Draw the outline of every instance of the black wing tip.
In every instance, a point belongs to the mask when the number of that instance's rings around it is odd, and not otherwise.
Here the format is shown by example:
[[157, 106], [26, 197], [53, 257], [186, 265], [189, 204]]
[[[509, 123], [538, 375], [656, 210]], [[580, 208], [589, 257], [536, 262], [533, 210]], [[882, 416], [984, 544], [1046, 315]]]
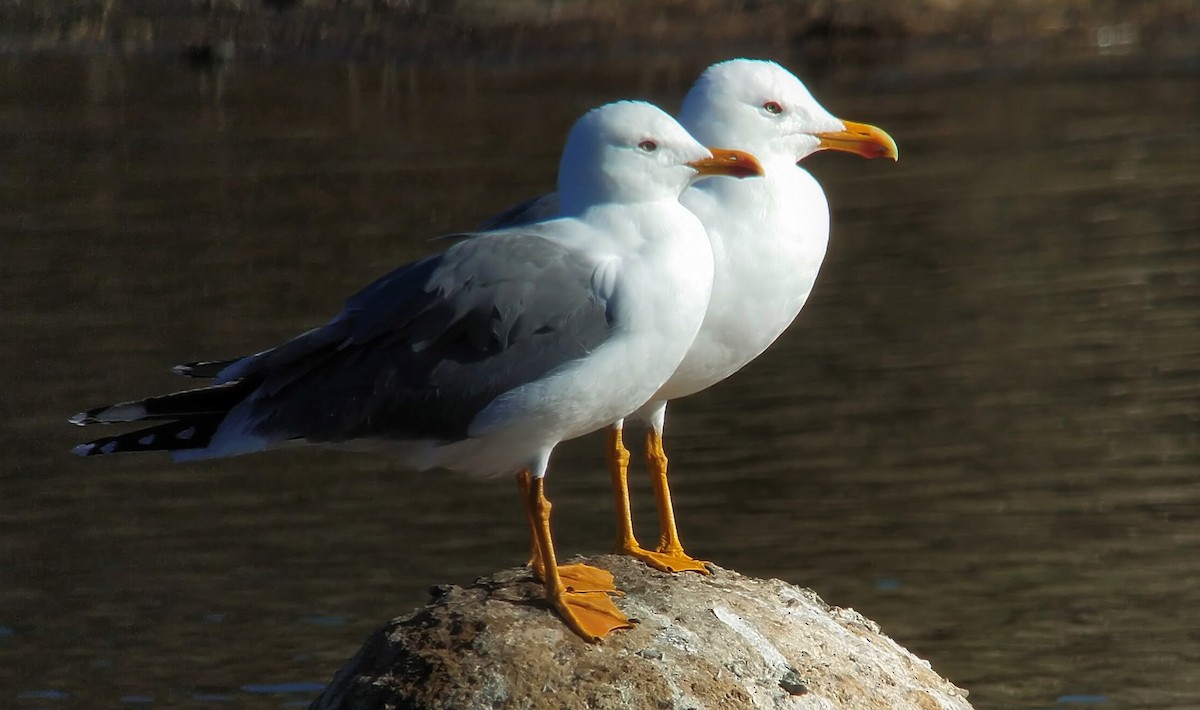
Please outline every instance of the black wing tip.
[[71, 453], [77, 456], [84, 457], [88, 457], [106, 454], [114, 453], [118, 451], [118, 443], [112, 438], [98, 440], [77, 445], [71, 448]]
[[176, 365], [171, 368], [172, 373], [179, 376], [198, 379], [215, 379], [226, 368], [242, 358], [219, 360], [205, 360], [189, 362]]
[[169, 369], [175, 375], [192, 378], [206, 378], [210, 376], [201, 370], [209, 369], [216, 361], [194, 361], [185, 363], [177, 364]]
[[76, 445], [69, 450], [74, 455], [82, 457], [90, 457], [118, 452], [117, 443], [111, 439], [104, 439]]
[[68, 422], [77, 426], [85, 426], [93, 424], [107, 424], [128, 422], [151, 418], [146, 410], [145, 401], [133, 401], [100, 407], [78, 413], [68, 419]]
[[113, 421], [103, 416], [108, 412], [116, 410], [123, 407], [127, 407], [128, 403], [123, 404], [111, 405], [96, 408], [77, 413], [68, 419], [68, 422], [81, 427], [94, 424], [109, 423]]
[[204, 448], [209, 444], [221, 420], [219, 416], [202, 416], [184, 419], [109, 437], [101, 438], [75, 446], [70, 450], [73, 454], [84, 457], [121, 453], [156, 451], [172, 452], [189, 449]]

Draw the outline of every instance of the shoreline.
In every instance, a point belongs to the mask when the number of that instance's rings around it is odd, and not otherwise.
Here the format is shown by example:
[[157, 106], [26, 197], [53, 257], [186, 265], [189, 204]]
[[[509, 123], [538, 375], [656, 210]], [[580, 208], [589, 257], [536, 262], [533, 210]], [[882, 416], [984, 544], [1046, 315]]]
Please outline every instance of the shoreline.
[[238, 59], [274, 60], [293, 59], [374, 60], [421, 64], [479, 61], [512, 65], [539, 61], [587, 61], [615, 57], [695, 56], [720, 50], [750, 54], [784, 53], [865, 56], [895, 53], [900, 48], [957, 47], [985, 53], [1045, 46], [1068, 50], [1120, 51], [1135, 48], [1178, 54], [1194, 53], [1200, 30], [1200, 0], [1164, 0], [1156, 3], [1116, 4], [1102, 0], [1011, 1], [931, 0], [887, 4], [861, 0], [791, 0], [757, 3], [722, 0], [603, 1], [599, 0], [409, 0], [163, 0], [139, 3], [116, 0], [45, 0], [0, 7], [0, 55], [60, 54], [177, 55], [215, 64]]

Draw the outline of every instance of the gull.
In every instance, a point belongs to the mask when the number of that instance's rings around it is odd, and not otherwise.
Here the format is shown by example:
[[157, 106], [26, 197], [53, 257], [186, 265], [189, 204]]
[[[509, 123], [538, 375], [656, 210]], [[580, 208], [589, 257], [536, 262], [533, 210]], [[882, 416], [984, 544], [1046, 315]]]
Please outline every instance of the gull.
[[[736, 146], [757, 155], [764, 168], [764, 178], [750, 181], [706, 181], [686, 190], [680, 201], [705, 224], [714, 255], [714, 284], [705, 319], [686, 356], [661, 388], [635, 414], [647, 425], [645, 456], [655, 496], [661, 538], [653, 550], [643, 548], [634, 536], [627, 481], [629, 454], [622, 441], [623, 420], [616, 420], [609, 429], [606, 447], [617, 519], [617, 551], [637, 558], [662, 571], [707, 573], [706, 563], [687, 555], [679, 539], [667, 477], [668, 462], [663, 446], [667, 402], [704, 390], [730, 377], [764, 352], [794, 321], [812, 291], [827, 248], [830, 222], [828, 202], [818, 182], [796, 163], [815, 152], [826, 150], [850, 152], [866, 158], [899, 158], [895, 141], [879, 127], [838, 119], [821, 106], [797, 77], [775, 62], [734, 58], [708, 67], [685, 97], [678, 121], [701, 143]], [[552, 215], [559, 209], [557, 196], [552, 194], [529, 200], [489, 219], [488, 226], [512, 225]]]
[[73, 452], [84, 456], [164, 449], [177, 461], [218, 458], [307, 443], [390, 453], [412, 469], [448, 469], [479, 475], [516, 474], [531, 534], [531, 564], [548, 600], [573, 632], [591, 642], [630, 624], [606, 593], [614, 592], [608, 572], [576, 564], [572, 573], [583, 589], [569, 588], [560, 574], [550, 531], [550, 505], [543, 488], [553, 447], [625, 417], [653, 396], [681, 362], [703, 319], [712, 285], [712, 251], [700, 221], [679, 203], [679, 195], [700, 176], [760, 176], [763, 170], [751, 154], [702, 147], [671, 116], [644, 102], [616, 102], [588, 112], [570, 129], [558, 172], [559, 216], [536, 224], [467, 235], [442, 252], [399, 267], [350, 297], [332, 320], [269, 350], [234, 360], [198, 362], [176, 368], [180, 374], [215, 378], [211, 386], [98, 408], [73, 416], [71, 423], [166, 422], [78, 445]]

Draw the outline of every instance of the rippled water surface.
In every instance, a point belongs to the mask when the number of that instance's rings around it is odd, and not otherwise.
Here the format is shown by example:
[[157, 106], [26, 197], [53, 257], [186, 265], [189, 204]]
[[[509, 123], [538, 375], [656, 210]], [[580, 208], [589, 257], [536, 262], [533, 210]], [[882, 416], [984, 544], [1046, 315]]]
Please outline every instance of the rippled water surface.
[[[814, 93], [837, 115], [886, 127], [902, 146], [898, 165], [824, 154], [807, 161], [830, 193], [835, 234], [812, 301], [782, 341], [734, 380], [673, 406], [668, 439], [682, 535], [692, 551], [732, 568], [810, 586], [832, 604], [857, 608], [963, 688], [979, 708], [1200, 708], [1200, 96], [1196, 64], [1166, 65], [1098, 56], [1051, 72], [963, 71], [915, 57], [899, 64], [804, 67]], [[179, 387], [167, 367], [181, 361], [255, 351], [329, 317], [346, 294], [397, 264], [432, 250], [425, 238], [465, 226], [551, 184], [565, 128], [584, 109], [615, 97], [645, 96], [673, 109], [705, 61], [435, 71], [328, 64], [238, 65], [217, 76], [163, 61], [0, 59], [0, 706], [25, 708], [145, 706], [279, 707], [306, 703], [376, 625], [421, 603], [430, 584], [463, 581], [524, 560], [527, 538], [513, 483], [409, 473], [378, 457], [303, 450], [177, 467], [156, 456], [79, 460], [66, 452], [85, 435], [64, 420], [80, 408]], [[610, 544], [609, 495], [596, 436], [561, 448], [549, 480], [562, 552], [596, 552]], [[635, 491], [644, 536], [651, 537], [652, 506], [645, 486]]]

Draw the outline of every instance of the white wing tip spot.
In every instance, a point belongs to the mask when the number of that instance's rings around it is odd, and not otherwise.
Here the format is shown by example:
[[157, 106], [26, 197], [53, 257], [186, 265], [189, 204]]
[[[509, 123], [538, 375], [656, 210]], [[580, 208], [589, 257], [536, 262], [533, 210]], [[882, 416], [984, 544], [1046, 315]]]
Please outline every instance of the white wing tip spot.
[[176, 436], [177, 439], [185, 441], [190, 440], [194, 436], [196, 432], [196, 428], [194, 427], [189, 427], [177, 433]]

